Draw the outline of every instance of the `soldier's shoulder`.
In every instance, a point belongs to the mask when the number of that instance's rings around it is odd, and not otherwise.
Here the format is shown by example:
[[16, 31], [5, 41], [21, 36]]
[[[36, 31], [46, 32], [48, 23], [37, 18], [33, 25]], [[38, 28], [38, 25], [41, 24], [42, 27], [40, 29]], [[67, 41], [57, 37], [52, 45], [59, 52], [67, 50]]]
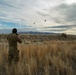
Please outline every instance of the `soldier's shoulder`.
[[16, 34], [9, 33], [11, 34], [8, 34], [7, 38], [15, 38], [16, 36]]
[[9, 34], [7, 35], [9, 36], [18, 36], [15, 34], [11, 33]]
[[11, 35], [12, 34], [8, 34], [7, 36], [7, 40], [9, 40]]
[[13, 35], [11, 33], [6, 36], [9, 37]]
[[15, 34], [9, 34], [7, 37], [7, 39], [13, 41], [11, 40], [16, 40], [17, 39], [17, 35]]

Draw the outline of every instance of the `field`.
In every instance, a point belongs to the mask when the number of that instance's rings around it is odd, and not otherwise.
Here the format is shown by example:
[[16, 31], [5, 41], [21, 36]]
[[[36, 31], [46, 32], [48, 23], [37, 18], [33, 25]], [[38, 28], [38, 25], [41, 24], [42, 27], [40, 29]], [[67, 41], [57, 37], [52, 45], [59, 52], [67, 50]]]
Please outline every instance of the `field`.
[[18, 49], [20, 50], [19, 55], [20, 53], [20, 59], [18, 64], [11, 63], [13, 64], [10, 66], [8, 66], [8, 59], [7, 61], [8, 55], [8, 43], [6, 39], [6, 36], [8, 35], [2, 35], [4, 34], [0, 35], [0, 75], [76, 75], [76, 36], [70, 35], [65, 38], [65, 37], [58, 35], [21, 35], [21, 36], [23, 43], [21, 44], [18, 43]]

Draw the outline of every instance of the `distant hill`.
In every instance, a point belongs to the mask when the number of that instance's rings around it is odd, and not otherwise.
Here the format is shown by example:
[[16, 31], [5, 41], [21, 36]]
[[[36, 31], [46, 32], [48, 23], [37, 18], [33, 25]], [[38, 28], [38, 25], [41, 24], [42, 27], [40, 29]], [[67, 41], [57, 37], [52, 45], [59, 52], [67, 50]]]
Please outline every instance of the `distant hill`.
[[17, 32], [20, 34], [54, 34], [56, 33], [44, 32], [38, 32], [30, 31], [28, 32]]
[[[66, 37], [63, 35], [59, 33], [55, 34], [57, 33], [53, 33], [43, 32], [21, 32], [17, 33], [20, 34], [20, 35], [23, 41], [24, 40], [32, 42], [38, 42], [49, 41], [53, 40], [60, 41], [76, 41], [76, 35], [68, 35], [67, 33]], [[0, 34], [0, 40], [1, 42], [3, 38], [3, 41], [5, 39], [7, 41], [6, 39], [8, 34]], [[32, 34], [32, 35], [31, 36], [31, 34]]]

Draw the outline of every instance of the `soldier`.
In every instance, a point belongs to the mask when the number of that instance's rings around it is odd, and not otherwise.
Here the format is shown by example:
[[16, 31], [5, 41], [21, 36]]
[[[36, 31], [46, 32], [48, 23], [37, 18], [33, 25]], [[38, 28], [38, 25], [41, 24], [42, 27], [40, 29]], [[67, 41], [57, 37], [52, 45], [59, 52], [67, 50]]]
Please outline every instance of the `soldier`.
[[20, 36], [17, 34], [17, 29], [15, 27], [12, 31], [12, 33], [7, 36], [7, 38], [9, 45], [8, 57], [8, 61], [11, 66], [11, 64], [13, 60], [16, 64], [18, 62], [19, 58], [19, 50], [17, 48], [17, 42], [22, 43]]

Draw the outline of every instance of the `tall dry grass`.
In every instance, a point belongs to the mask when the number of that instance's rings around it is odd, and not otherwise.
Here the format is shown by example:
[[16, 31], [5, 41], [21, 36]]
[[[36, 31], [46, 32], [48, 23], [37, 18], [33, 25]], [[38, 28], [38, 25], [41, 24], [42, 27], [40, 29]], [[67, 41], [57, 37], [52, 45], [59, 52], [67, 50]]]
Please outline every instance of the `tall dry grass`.
[[2, 74], [7, 75], [5, 74], [10, 75], [75, 75], [76, 67], [76, 42], [73, 41], [73, 42], [66, 41], [68, 42], [60, 41], [45, 41], [41, 44], [27, 44], [21, 43], [23, 44], [18, 44], [18, 48], [20, 51], [20, 59], [18, 64], [11, 63], [13, 64], [10, 66], [8, 66], [7, 56], [8, 54], [8, 44], [6, 43], [0, 43], [0, 75], [4, 75]]

